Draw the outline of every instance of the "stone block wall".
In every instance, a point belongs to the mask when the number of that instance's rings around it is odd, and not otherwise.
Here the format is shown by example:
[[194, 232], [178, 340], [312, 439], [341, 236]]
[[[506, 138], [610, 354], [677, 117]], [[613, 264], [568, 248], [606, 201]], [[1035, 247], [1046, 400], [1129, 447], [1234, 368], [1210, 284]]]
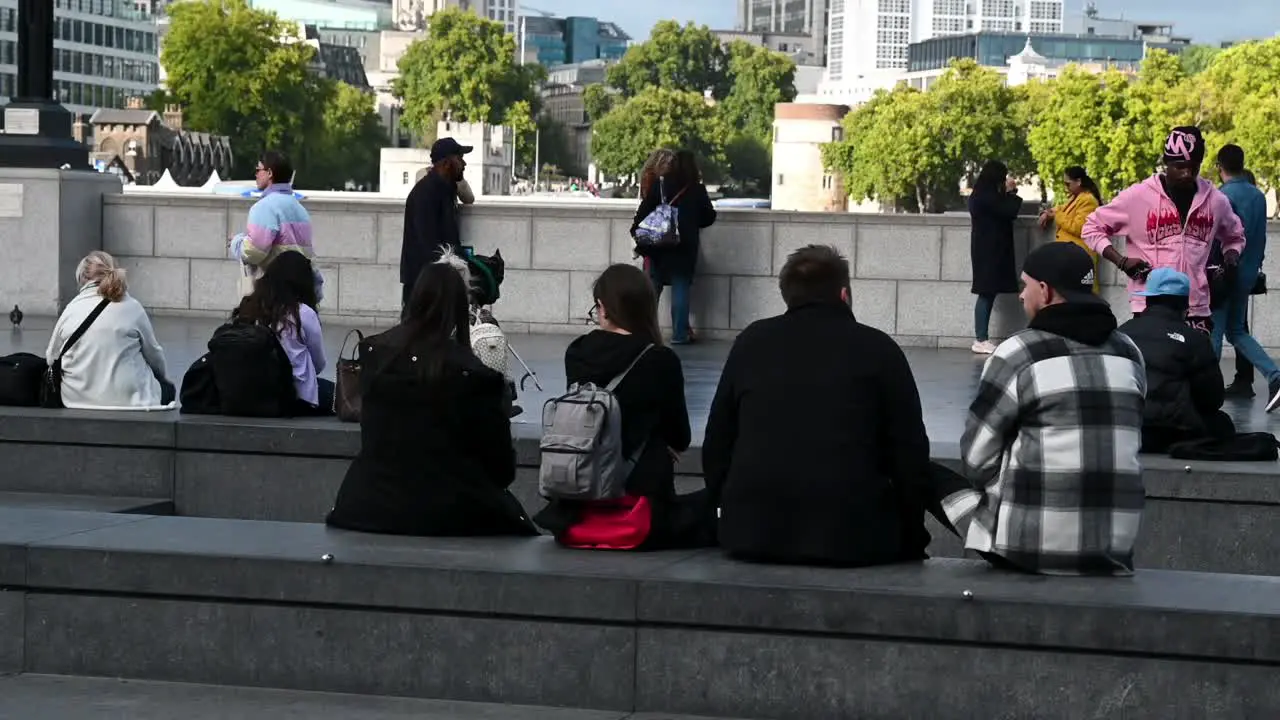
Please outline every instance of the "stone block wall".
[[[810, 243], [833, 245], [848, 257], [853, 273], [853, 308], [861, 320], [915, 346], [966, 347], [972, 342], [973, 297], [970, 293], [969, 221], [966, 215], [923, 216], [804, 213], [758, 210], [720, 210], [718, 223], [704, 232], [698, 276], [693, 291], [694, 326], [707, 337], [731, 337], [754, 321], [783, 311], [776, 278], [790, 251]], [[492, 202], [463, 209], [463, 240], [485, 255], [500, 249], [508, 267], [496, 313], [508, 331], [577, 332], [583, 330], [592, 301], [590, 287], [597, 274], [611, 263], [634, 263], [628, 231], [634, 207], [626, 203], [568, 204]], [[158, 314], [224, 316], [237, 301], [237, 263], [224, 258], [227, 237], [243, 229], [250, 201], [231, 197], [128, 194], [103, 198], [103, 246], [128, 267], [133, 295]], [[403, 205], [400, 201], [307, 199], [327, 291], [320, 308], [324, 317], [345, 323], [385, 326], [393, 323], [400, 305], [399, 260], [403, 228]], [[1258, 297], [1255, 331], [1265, 346], [1280, 347], [1280, 296]], [[993, 334], [1002, 337], [1025, 326], [1016, 296], [1000, 297], [993, 321]], [[1129, 315], [1125, 290], [1112, 266], [1103, 263], [1104, 290], [1123, 322]], [[1025, 220], [1016, 235], [1019, 263], [1031, 246], [1051, 238]], [[669, 325], [669, 310], [664, 297], [660, 318]], [[1279, 264], [1271, 273], [1280, 282]]]

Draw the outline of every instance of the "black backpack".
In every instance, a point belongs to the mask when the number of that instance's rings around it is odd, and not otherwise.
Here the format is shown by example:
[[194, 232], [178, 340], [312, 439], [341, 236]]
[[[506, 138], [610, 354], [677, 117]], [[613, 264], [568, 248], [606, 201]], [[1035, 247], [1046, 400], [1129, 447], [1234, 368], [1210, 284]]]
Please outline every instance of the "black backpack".
[[0, 406], [12, 406], [35, 407], [40, 406], [40, 395], [43, 378], [48, 366], [44, 358], [32, 354], [22, 352], [0, 357]]
[[[291, 364], [275, 333], [270, 329], [258, 324], [233, 321], [217, 328], [208, 344], [207, 364], [211, 370], [219, 408], [223, 415], [255, 417], [288, 417], [293, 414], [297, 399]], [[188, 383], [184, 380], [184, 393]]]

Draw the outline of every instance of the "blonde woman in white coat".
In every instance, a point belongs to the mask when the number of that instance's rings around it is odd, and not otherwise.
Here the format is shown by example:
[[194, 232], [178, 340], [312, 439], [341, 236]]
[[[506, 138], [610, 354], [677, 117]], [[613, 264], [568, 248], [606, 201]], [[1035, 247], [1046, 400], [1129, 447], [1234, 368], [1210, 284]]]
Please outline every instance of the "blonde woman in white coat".
[[153, 410], [174, 408], [175, 387], [167, 380], [163, 349], [157, 341], [151, 321], [141, 304], [127, 294], [125, 271], [117, 266], [114, 258], [105, 252], [93, 251], [77, 266], [76, 279], [81, 291], [68, 304], [57, 321], [46, 354], [46, 359], [52, 366], [68, 340], [103, 300], [109, 301], [101, 314], [62, 358], [62, 399], [65, 406], [72, 409]]

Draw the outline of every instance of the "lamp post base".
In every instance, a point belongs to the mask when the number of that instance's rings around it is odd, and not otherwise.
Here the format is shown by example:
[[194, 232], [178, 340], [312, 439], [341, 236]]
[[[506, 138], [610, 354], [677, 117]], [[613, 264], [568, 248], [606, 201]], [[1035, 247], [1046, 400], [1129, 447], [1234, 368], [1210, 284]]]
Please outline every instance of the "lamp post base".
[[15, 100], [0, 108], [0, 167], [50, 168], [54, 169], [66, 166], [75, 170], [90, 170], [88, 148], [72, 138], [72, 114], [59, 103], [44, 101]]

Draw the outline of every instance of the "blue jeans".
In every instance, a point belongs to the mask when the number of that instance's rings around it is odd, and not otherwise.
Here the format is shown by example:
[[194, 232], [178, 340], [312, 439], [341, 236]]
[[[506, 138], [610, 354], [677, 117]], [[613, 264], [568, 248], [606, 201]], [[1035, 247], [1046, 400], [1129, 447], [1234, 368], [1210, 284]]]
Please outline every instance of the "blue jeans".
[[975, 302], [974, 319], [975, 317], [975, 339], [980, 342], [984, 342], [989, 340], [989, 326], [994, 306], [996, 295], [978, 295]]
[[1213, 312], [1214, 328], [1211, 336], [1215, 352], [1220, 358], [1224, 338], [1258, 370], [1270, 382], [1280, 379], [1280, 369], [1247, 329], [1247, 311], [1250, 297], [1249, 293], [1256, 281], [1257, 270], [1247, 271], [1242, 269], [1239, 273], [1233, 294], [1227, 303]]
[[[687, 343], [690, 338], [690, 300], [692, 277], [674, 275], [667, 278], [672, 289], [671, 311], [672, 331], [672, 343]], [[656, 292], [656, 296], [659, 300], [663, 291], [662, 278], [657, 274], [652, 272], [650, 276]]]

